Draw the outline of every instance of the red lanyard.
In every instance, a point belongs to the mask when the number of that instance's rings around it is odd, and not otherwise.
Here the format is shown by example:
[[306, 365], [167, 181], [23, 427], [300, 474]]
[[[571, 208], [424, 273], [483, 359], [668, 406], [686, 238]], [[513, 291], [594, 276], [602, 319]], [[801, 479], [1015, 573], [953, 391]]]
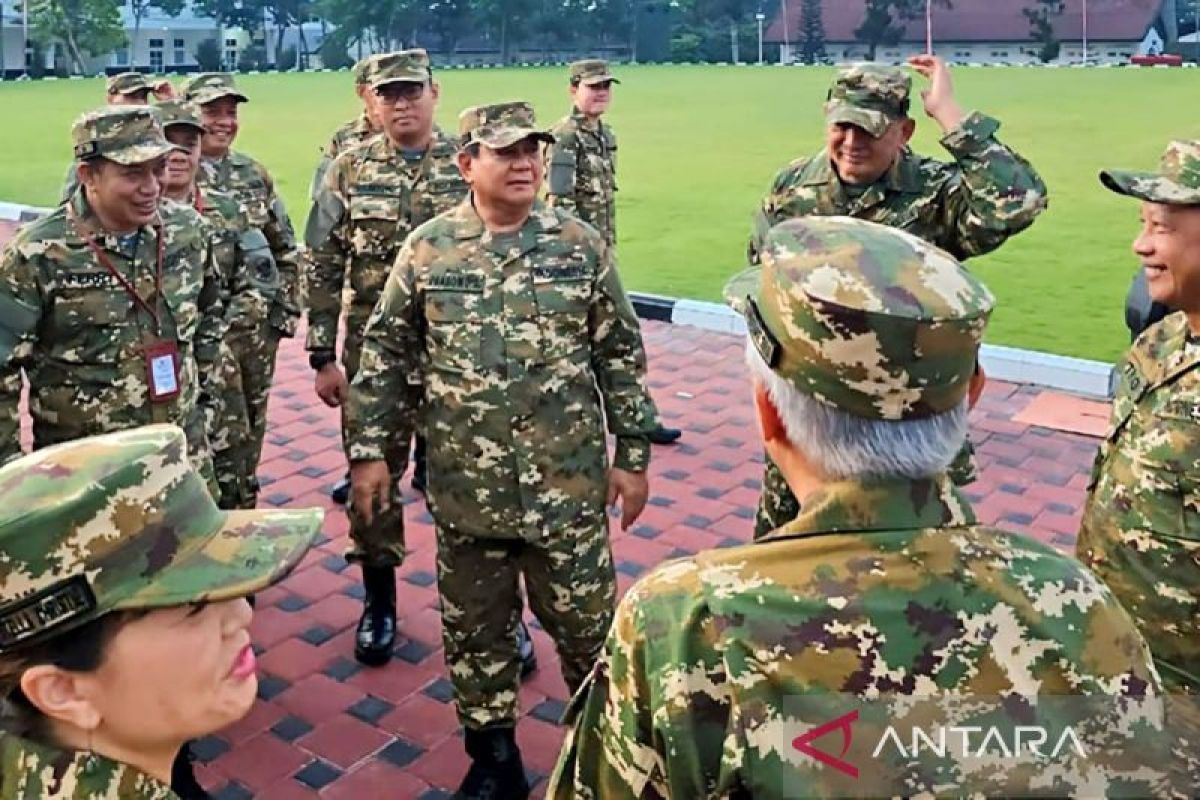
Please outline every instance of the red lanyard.
[[[73, 211], [69, 215], [77, 232], [95, 256], [98, 262], [113, 276], [132, 299], [151, 317], [155, 328], [155, 335], [161, 335], [161, 325], [157, 308], [153, 307], [138, 293], [136, 289], [115, 267], [104, 251], [99, 247], [91, 236], [84, 230]], [[165, 252], [164, 234], [161, 225], [156, 225], [154, 229], [157, 242], [157, 257], [155, 275], [155, 305], [161, 302], [162, 290], [162, 277]], [[136, 264], [136, 251], [133, 259]]]

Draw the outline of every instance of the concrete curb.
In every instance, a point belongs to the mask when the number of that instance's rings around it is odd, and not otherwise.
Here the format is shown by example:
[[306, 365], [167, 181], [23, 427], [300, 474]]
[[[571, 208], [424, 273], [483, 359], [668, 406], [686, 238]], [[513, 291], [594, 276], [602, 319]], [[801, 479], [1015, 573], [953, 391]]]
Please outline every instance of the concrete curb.
[[[1107, 363], [997, 345], [984, 344], [981, 349], [981, 362], [988, 376], [1003, 381], [1037, 386], [1093, 398], [1107, 399], [1110, 395], [1110, 377], [1113, 365]], [[743, 318], [729, 307], [723, 304], [637, 293], [631, 293], [632, 302], [641, 318], [691, 326], [720, 333], [742, 335], [746, 332]]]
[[[1112, 364], [984, 343], [981, 352], [981, 360], [988, 375], [999, 380], [1037, 386], [1095, 398], [1109, 398]], [[631, 294], [632, 303], [640, 318], [690, 326], [705, 330], [736, 335], [746, 333], [743, 318], [724, 304], [668, 297], [636, 292]], [[47, 209], [0, 201], [0, 219], [25, 222], [47, 213]]]

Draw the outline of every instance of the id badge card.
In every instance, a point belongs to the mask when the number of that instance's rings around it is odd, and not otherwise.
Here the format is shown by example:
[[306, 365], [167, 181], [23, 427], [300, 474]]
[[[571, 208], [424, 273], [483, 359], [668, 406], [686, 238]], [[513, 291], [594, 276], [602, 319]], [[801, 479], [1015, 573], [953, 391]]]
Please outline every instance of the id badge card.
[[176, 342], [154, 340], [145, 344], [144, 351], [146, 362], [150, 401], [156, 403], [172, 400], [180, 394], [179, 352]]

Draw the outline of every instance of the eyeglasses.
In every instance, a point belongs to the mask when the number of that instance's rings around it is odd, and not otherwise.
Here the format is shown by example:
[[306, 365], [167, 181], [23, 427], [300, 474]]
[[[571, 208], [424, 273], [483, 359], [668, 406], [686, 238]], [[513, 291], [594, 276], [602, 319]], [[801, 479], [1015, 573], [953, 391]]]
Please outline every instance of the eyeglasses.
[[382, 85], [375, 90], [377, 95], [383, 102], [394, 104], [402, 101], [411, 103], [420, 100], [424, 95], [426, 84], [413, 82], [399, 82]]

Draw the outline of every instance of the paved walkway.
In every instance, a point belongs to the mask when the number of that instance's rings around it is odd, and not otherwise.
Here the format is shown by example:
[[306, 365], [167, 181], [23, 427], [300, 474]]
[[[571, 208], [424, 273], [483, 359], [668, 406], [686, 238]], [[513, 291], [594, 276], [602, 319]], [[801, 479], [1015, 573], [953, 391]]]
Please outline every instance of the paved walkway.
[[[467, 767], [442, 658], [431, 520], [420, 497], [408, 497], [406, 520], [410, 556], [399, 574], [398, 599], [405, 637], [391, 664], [381, 669], [361, 669], [352, 659], [353, 628], [361, 608], [357, 571], [342, 559], [348, 529], [343, 511], [328, 500], [328, 490], [344, 471], [335, 412], [315, 400], [300, 335], [283, 346], [270, 411], [270, 427], [261, 470], [264, 504], [275, 506], [321, 506], [327, 509], [323, 540], [284, 584], [260, 595], [253, 631], [261, 662], [260, 700], [246, 719], [198, 744], [201, 780], [219, 798], [448, 798]], [[614, 531], [613, 546], [621, 590], [666, 558], [749, 540], [762, 466], [742, 359], [743, 343], [736, 337], [661, 323], [644, 323], [652, 388], [667, 423], [686, 431], [679, 445], [655, 449], [651, 472], [651, 503], [630, 533]], [[993, 381], [970, 419], [983, 474], [968, 492], [982, 521], [1024, 531], [1067, 551], [1071, 550], [1096, 438], [1045, 426], [1095, 433], [1103, 429], [1104, 405]], [[563, 734], [556, 723], [567, 695], [549, 639], [534, 625], [533, 634], [541, 667], [523, 687], [519, 742], [540, 796]]]

